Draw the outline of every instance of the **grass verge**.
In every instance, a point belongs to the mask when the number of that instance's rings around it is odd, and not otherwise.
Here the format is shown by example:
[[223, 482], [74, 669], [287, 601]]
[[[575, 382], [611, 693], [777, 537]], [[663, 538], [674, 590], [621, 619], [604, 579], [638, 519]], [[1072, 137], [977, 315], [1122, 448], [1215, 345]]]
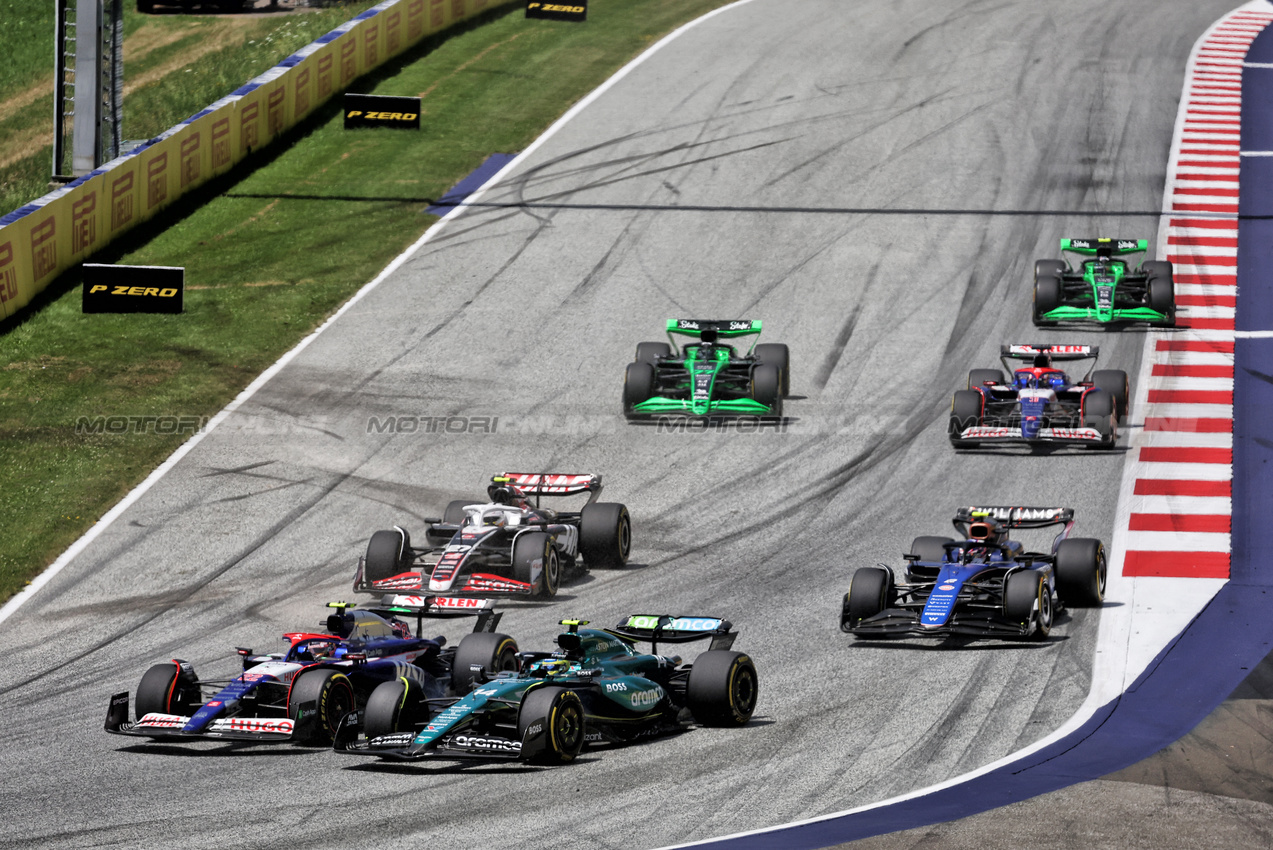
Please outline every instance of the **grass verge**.
[[77, 432], [77, 422], [103, 416], [210, 417], [437, 220], [419, 212], [491, 153], [521, 151], [572, 105], [663, 34], [731, 0], [592, 0], [586, 25], [524, 19], [520, 9], [493, 12], [473, 25], [423, 45], [382, 71], [361, 89], [382, 94], [423, 95], [421, 133], [345, 130], [335, 104], [310, 119], [249, 172], [234, 173], [177, 208], [167, 228], [140, 232], [98, 261], [186, 267], [186, 313], [179, 316], [81, 315], [77, 274], [67, 274], [15, 321], [0, 325], [0, 462], [0, 524], [6, 544], [0, 554], [0, 601], [18, 591], [190, 435], [131, 430], [123, 434]]

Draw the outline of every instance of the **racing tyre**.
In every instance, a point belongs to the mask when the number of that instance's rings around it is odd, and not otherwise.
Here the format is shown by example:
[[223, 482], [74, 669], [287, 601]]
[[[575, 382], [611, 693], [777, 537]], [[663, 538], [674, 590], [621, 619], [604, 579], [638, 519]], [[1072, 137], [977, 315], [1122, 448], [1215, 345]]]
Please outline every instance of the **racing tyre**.
[[1005, 617], [1015, 622], [1031, 626], [1030, 632], [1022, 637], [1035, 640], [1045, 640], [1050, 633], [1053, 620], [1052, 596], [1042, 574], [1033, 570], [1019, 570], [1010, 574], [1005, 584], [1003, 607]]
[[332, 743], [336, 730], [344, 716], [357, 708], [353, 685], [344, 673], [330, 668], [320, 668], [312, 671], [301, 671], [293, 681], [288, 700], [288, 715], [295, 723], [295, 740], [303, 745], [326, 746]]
[[[584, 710], [580, 698], [573, 691], [558, 687], [540, 687], [530, 691], [522, 702], [518, 716], [518, 734], [525, 750], [529, 750], [531, 755], [522, 757], [528, 761], [544, 764], [560, 764], [574, 760], [582, 750], [586, 734]], [[528, 734], [533, 739], [543, 734], [543, 747], [528, 748]], [[531, 728], [538, 724], [540, 729]]]
[[1175, 313], [1174, 284], [1170, 278], [1158, 277], [1150, 277], [1147, 284], [1149, 305], [1152, 309], [1167, 315], [1167, 321], [1154, 323], [1159, 326], [1175, 327]]
[[474, 504], [474, 500], [454, 500], [449, 502], [443, 514], [443, 523], [450, 525], [462, 525], [465, 519], [464, 507], [468, 504]]
[[631, 541], [631, 520], [626, 506], [619, 503], [592, 503], [584, 506], [581, 512], [579, 530], [579, 551], [588, 567], [622, 568], [629, 560]]
[[1110, 394], [1114, 400], [1114, 410], [1116, 418], [1121, 422], [1125, 419], [1128, 410], [1129, 384], [1127, 373], [1121, 370], [1100, 370], [1093, 373], [1092, 380], [1095, 387]]
[[780, 369], [775, 365], [762, 363], [753, 367], [751, 382], [751, 393], [754, 400], [771, 408], [768, 416], [782, 418], [783, 387]]
[[920, 561], [939, 563], [943, 562], [945, 554], [944, 544], [954, 542], [952, 538], [941, 536], [919, 536], [914, 539], [910, 550], [910, 554], [918, 556]]
[[1062, 602], [1069, 607], [1093, 607], [1102, 605], [1106, 585], [1107, 573], [1107, 562], [1105, 550], [1101, 541], [1094, 539], [1071, 538], [1061, 541], [1057, 548], [1055, 564], [1057, 591]]
[[154, 665], [144, 674], [138, 686], [135, 706], [137, 719], [152, 713], [190, 716], [202, 705], [197, 677], [192, 670], [184, 672], [180, 664], [169, 662]]
[[1067, 268], [1066, 264], [1063, 260], [1055, 259], [1044, 259], [1035, 261], [1034, 272], [1034, 278], [1036, 282], [1042, 277], [1054, 277], [1059, 278], [1063, 275]]
[[373, 690], [365, 708], [364, 733], [368, 739], [406, 732], [412, 732], [428, 718], [428, 709], [422, 686], [416, 680], [404, 677], [389, 681], [383, 682]]
[[654, 395], [655, 377], [655, 371], [654, 366], [646, 362], [635, 362], [627, 365], [625, 372], [625, 378], [623, 392], [623, 409], [625, 415], [632, 415], [633, 406], [649, 399]]
[[976, 441], [968, 441], [959, 439], [959, 435], [966, 429], [980, 424], [982, 411], [983, 397], [980, 393], [974, 390], [959, 390], [954, 393], [949, 424], [949, 434], [953, 446], [957, 448], [969, 447], [977, 445]]
[[1037, 327], [1051, 327], [1056, 325], [1055, 321], [1044, 320], [1043, 316], [1048, 312], [1060, 306], [1063, 292], [1060, 277], [1053, 275], [1038, 275], [1035, 282], [1033, 298], [1032, 315], [1033, 324]]
[[640, 342], [637, 346], [634, 362], [641, 363], [647, 363], [653, 367], [656, 366], [659, 358], [671, 356], [671, 346], [664, 342]]
[[512, 563], [513, 577], [519, 582], [532, 583], [534, 576], [534, 563], [539, 560], [542, 565], [539, 587], [535, 595], [544, 598], [553, 598], [558, 591], [560, 580], [560, 558], [555, 546], [553, 535], [541, 532], [529, 532], [521, 534], [515, 539], [512, 550]]
[[844, 598], [841, 617], [841, 629], [849, 632], [857, 627], [862, 620], [877, 615], [893, 603], [895, 594], [894, 580], [891, 571], [876, 567], [865, 567], [857, 570], [852, 577], [849, 591]]
[[369, 541], [364, 561], [364, 580], [371, 582], [379, 581], [393, 577], [409, 568], [411, 559], [409, 534], [404, 530], [396, 528], [392, 530], [382, 530], [374, 533]]
[[1115, 405], [1113, 394], [1098, 391], [1087, 395], [1083, 403], [1083, 418], [1084, 426], [1096, 429], [1102, 439], [1097, 448], [1110, 449], [1115, 446], [1117, 439], [1117, 433], [1115, 425], [1116, 419], [1114, 415]]
[[972, 389], [981, 387], [988, 382], [998, 385], [1004, 384], [1004, 376], [1002, 370], [992, 369], [974, 369], [969, 372], [969, 376], [967, 388]]
[[785, 397], [791, 393], [789, 362], [789, 347], [785, 344], [769, 344], [756, 344], [753, 354], [760, 363], [778, 367], [780, 375], [781, 393]]
[[758, 696], [758, 678], [755, 665], [746, 654], [725, 650], [710, 650], [699, 655], [691, 665], [686, 692], [687, 704], [696, 721], [705, 726], [729, 727], [745, 725], [753, 716]]
[[452, 670], [452, 689], [457, 697], [462, 697], [470, 693], [474, 685], [474, 676], [471, 667], [481, 666], [488, 675], [501, 671], [516, 671], [518, 667], [518, 656], [519, 648], [516, 641], [508, 635], [500, 633], [479, 632], [466, 635], [460, 642], [455, 653]]

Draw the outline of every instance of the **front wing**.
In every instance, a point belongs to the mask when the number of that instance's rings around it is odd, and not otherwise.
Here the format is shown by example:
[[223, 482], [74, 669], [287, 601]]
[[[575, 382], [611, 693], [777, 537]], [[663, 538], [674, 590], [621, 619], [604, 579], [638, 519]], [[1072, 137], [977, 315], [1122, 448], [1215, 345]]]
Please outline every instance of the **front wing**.
[[133, 722], [128, 721], [129, 691], [111, 696], [105, 728], [108, 733], [164, 740], [183, 740], [202, 739], [231, 740], [258, 743], [283, 743], [293, 740], [295, 727], [294, 720], [284, 718], [234, 717], [217, 719], [199, 732], [184, 732], [183, 728], [192, 718], [187, 716], [151, 713]]
[[957, 608], [944, 625], [937, 627], [921, 626], [919, 611], [892, 607], [862, 620], [855, 626], [851, 627], [842, 615], [840, 627], [842, 631], [863, 638], [894, 638], [910, 636], [941, 637], [958, 634], [986, 637], [1024, 637], [1030, 634], [1031, 625], [1010, 621], [993, 609]]
[[763, 416], [772, 415], [774, 408], [749, 398], [729, 399], [714, 399], [708, 402], [704, 413], [700, 413], [695, 410], [696, 404], [693, 400], [662, 397], [653, 397], [632, 406], [630, 416], [684, 415], [689, 416], [738, 415]]
[[1073, 428], [1061, 427], [1041, 427], [1034, 438], [1024, 436], [1020, 427], [978, 425], [966, 428], [952, 439], [959, 441], [1014, 443], [1052, 443], [1098, 445], [1104, 444], [1104, 439], [1096, 428], [1084, 427]]
[[1147, 307], [1131, 308], [1116, 308], [1110, 312], [1109, 318], [1103, 318], [1095, 307], [1061, 306], [1041, 315], [1040, 319], [1044, 321], [1093, 322], [1103, 324], [1113, 322], [1147, 322], [1155, 324], [1175, 324], [1170, 316]]

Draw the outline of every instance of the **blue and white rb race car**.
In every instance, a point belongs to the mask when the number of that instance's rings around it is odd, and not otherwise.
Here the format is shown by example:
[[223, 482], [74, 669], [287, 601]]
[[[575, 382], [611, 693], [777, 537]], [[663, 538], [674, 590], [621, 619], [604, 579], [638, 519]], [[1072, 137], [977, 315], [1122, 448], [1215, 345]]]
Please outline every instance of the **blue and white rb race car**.
[[[1039, 640], [1048, 638], [1057, 606], [1078, 607], [1102, 605], [1106, 585], [1107, 561], [1104, 547], [1100, 540], [1069, 537], [1074, 525], [1074, 509], [1060, 507], [960, 507], [952, 521], [961, 538], [917, 536], [906, 558], [905, 583], [897, 584], [888, 565], [857, 569], [842, 602], [840, 629], [861, 638], [964, 635]], [[1031, 552], [1009, 535], [1015, 529], [1042, 529], [1062, 525], [1048, 552]]]

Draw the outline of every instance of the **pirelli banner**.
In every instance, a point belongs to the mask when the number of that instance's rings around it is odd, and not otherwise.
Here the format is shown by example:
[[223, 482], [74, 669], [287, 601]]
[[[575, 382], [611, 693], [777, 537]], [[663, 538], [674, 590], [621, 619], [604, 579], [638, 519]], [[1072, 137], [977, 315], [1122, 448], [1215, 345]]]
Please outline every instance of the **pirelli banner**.
[[223, 173], [273, 141], [359, 77], [431, 35], [488, 10], [524, 0], [385, 0], [296, 52], [269, 71], [142, 146], [59, 189], [0, 218], [0, 319], [13, 315], [62, 272], [81, 263], [125, 231], [150, 218], [186, 192]]

